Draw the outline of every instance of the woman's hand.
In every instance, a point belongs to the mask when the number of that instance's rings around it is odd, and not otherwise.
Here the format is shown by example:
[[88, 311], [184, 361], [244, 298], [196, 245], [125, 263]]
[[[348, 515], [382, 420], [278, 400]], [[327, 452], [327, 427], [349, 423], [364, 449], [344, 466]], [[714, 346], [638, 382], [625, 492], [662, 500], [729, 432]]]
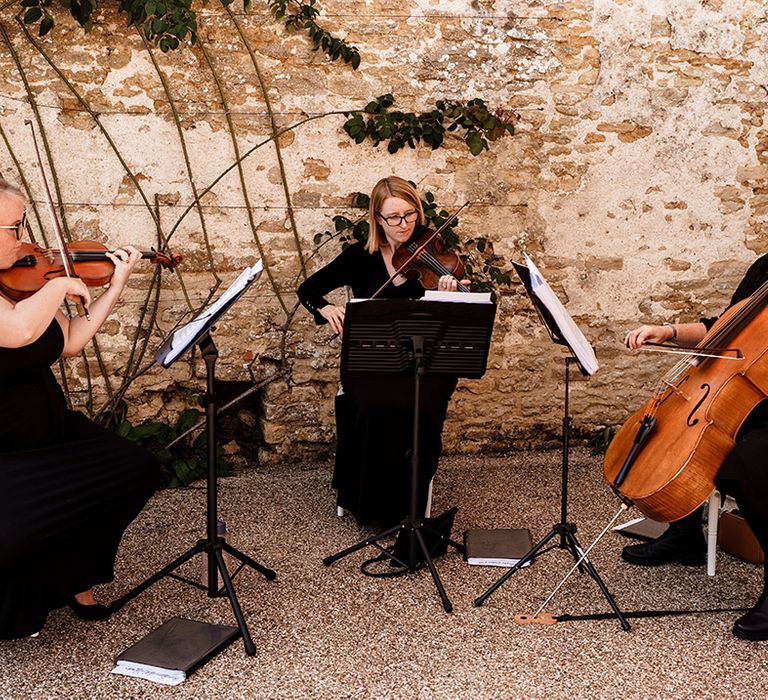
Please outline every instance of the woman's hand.
[[634, 350], [641, 347], [648, 342], [655, 343], [662, 343], [672, 339], [676, 336], [674, 326], [670, 325], [643, 325], [638, 328], [628, 333], [625, 338], [624, 342], [627, 347]]
[[115, 269], [110, 284], [112, 286], [116, 286], [120, 291], [124, 288], [128, 279], [139, 260], [141, 260], [142, 254], [139, 250], [132, 246], [125, 246], [112, 252], [106, 252], [105, 255], [114, 265]]
[[91, 301], [91, 295], [89, 290], [85, 283], [79, 278], [75, 277], [58, 277], [49, 281], [48, 284], [53, 284], [66, 299], [77, 304], [83, 303], [86, 311], [89, 309]]
[[329, 323], [333, 331], [338, 334], [342, 334], [345, 312], [343, 308], [329, 304], [318, 310], [318, 311]]
[[[440, 291], [457, 291], [458, 285], [456, 278], [449, 274], [441, 276], [438, 280], [438, 285], [437, 289]], [[461, 284], [466, 286], [470, 284], [470, 280], [461, 280]]]

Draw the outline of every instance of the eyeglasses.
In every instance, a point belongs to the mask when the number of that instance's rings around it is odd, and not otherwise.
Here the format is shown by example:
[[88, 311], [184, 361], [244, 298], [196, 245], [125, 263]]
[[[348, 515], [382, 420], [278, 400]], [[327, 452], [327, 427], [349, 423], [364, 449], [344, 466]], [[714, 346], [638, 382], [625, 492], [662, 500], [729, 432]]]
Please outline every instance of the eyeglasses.
[[384, 217], [380, 212], [379, 216], [389, 225], [393, 227], [401, 225], [404, 220], [407, 223], [414, 223], [418, 218], [418, 211], [414, 210], [401, 216], [396, 214]]
[[27, 213], [28, 212], [24, 211], [21, 221], [17, 224], [13, 225], [0, 225], [0, 229], [11, 230], [15, 230], [15, 235], [17, 240], [21, 240], [23, 233], [27, 227]]

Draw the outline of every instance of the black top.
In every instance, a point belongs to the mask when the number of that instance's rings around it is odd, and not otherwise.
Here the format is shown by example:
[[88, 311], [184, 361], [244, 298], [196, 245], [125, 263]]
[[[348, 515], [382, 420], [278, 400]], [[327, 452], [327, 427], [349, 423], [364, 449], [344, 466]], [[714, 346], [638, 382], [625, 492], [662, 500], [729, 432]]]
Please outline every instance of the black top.
[[0, 388], [2, 392], [0, 403], [0, 453], [40, 446], [63, 440], [65, 436], [63, 430], [63, 418], [67, 408], [63, 393], [50, 368], [59, 358], [64, 346], [64, 337], [59, 323], [54, 319], [38, 339], [26, 346], [19, 348], [0, 347]]
[[[297, 293], [300, 301], [313, 316], [318, 324], [328, 323], [326, 319], [318, 311], [328, 305], [325, 295], [343, 286], [350, 286], [354, 298], [370, 298], [390, 276], [380, 250], [372, 254], [365, 249], [364, 244], [358, 242], [343, 250], [333, 261], [313, 274], [299, 286]], [[408, 299], [421, 298], [424, 294], [424, 289], [418, 280], [409, 280], [399, 285], [389, 283], [379, 296], [390, 299]]]
[[[756, 292], [758, 288], [768, 280], [768, 253], [754, 261], [739, 284], [733, 295], [728, 308], [747, 298]], [[711, 318], [702, 318], [701, 321], [706, 327], [708, 331], [718, 319], [718, 317]]]
[[[752, 295], [768, 280], [768, 253], [754, 261], [737, 287], [727, 308], [729, 308]], [[760, 426], [768, 426], [768, 399], [758, 404], [742, 426], [740, 436]], [[722, 467], [720, 474], [720, 478], [732, 478], [736, 468], [731, 465]], [[709, 331], [719, 317], [700, 319]], [[728, 459], [725, 464], [730, 465]]]

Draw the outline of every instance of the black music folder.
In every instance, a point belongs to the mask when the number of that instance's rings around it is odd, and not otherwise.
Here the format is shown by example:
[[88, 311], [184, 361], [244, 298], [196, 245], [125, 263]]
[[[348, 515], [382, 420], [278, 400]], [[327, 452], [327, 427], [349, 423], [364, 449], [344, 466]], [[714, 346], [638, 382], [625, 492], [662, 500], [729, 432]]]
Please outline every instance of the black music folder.
[[166, 685], [177, 685], [206, 662], [229, 645], [240, 633], [238, 627], [196, 621], [175, 617], [168, 620], [117, 656], [117, 663], [112, 673], [142, 678]]
[[470, 565], [493, 566], [509, 568], [515, 565], [531, 549], [532, 541], [530, 530], [526, 529], [469, 529], [465, 532], [464, 541], [466, 554], [465, 559]]

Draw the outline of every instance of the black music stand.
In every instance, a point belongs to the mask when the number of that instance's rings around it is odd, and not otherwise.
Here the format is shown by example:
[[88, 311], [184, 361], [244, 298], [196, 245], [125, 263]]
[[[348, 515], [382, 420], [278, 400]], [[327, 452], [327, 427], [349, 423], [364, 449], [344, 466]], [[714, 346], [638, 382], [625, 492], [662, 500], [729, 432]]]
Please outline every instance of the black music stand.
[[[556, 302], [559, 309], [549, 308], [534, 290], [531, 276], [532, 272], [527, 266], [513, 263], [514, 268], [520, 277], [528, 295], [542, 322], [554, 343], [565, 346], [569, 353], [564, 359], [564, 410], [562, 424], [562, 459], [560, 519], [544, 537], [538, 542], [512, 567], [474, 601], [475, 606], [480, 606], [508, 579], [529, 562], [553, 549], [568, 550], [576, 563], [583, 557], [584, 551], [576, 536], [577, 525], [567, 519], [570, 432], [571, 419], [569, 411], [569, 381], [570, 365], [576, 363], [584, 376], [588, 376], [596, 370], [596, 365], [585, 368], [590, 359], [575, 343], [573, 335], [569, 333], [567, 328], [568, 322], [575, 327], [562, 305]], [[623, 630], [628, 631], [630, 626], [589, 558], [584, 557], [580, 565], [594, 580], [619, 620]], [[553, 538], [559, 538], [559, 542], [543, 549]], [[559, 314], [559, 321], [554, 317]]]
[[[367, 546], [374, 546], [412, 573], [416, 571], [417, 551], [421, 551], [446, 612], [453, 609], [436, 569], [422, 531], [426, 531], [463, 553], [461, 545], [426, 525], [418, 510], [418, 491], [420, 428], [419, 422], [421, 381], [426, 374], [444, 375], [479, 379], [485, 372], [496, 308], [495, 304], [414, 300], [370, 300], [349, 303], [346, 307], [341, 364], [341, 380], [360, 374], [385, 376], [412, 374], [414, 379], [413, 423], [411, 458], [411, 488], [409, 513], [399, 524], [323, 559], [326, 566]], [[400, 531], [409, 533], [408, 562], [399, 560], [378, 543]]]
[[[276, 573], [238, 550], [222, 539], [217, 532], [217, 487], [216, 456], [217, 448], [216, 425], [215, 366], [218, 353], [210, 333], [215, 329], [213, 325], [222, 314], [240, 297], [261, 274], [261, 261], [245, 270], [216, 302], [190, 322], [173, 333], [156, 354], [156, 361], [166, 368], [191, 347], [197, 345], [206, 364], [207, 376], [207, 390], [205, 399], [207, 450], [207, 494], [206, 537], [200, 540], [183, 554], [110, 605], [111, 610], [116, 611], [166, 575], [207, 591], [209, 597], [227, 596], [229, 600], [244, 642], [245, 652], [249, 655], [255, 655], [255, 649], [231, 581], [244, 566], [249, 566], [271, 580], [276, 577]], [[204, 553], [207, 557], [207, 587], [194, 580], [175, 574], [175, 570], [198, 553]], [[241, 562], [236, 570], [230, 575], [221, 551], [225, 551]], [[217, 571], [222, 576], [223, 588], [217, 588]]]

